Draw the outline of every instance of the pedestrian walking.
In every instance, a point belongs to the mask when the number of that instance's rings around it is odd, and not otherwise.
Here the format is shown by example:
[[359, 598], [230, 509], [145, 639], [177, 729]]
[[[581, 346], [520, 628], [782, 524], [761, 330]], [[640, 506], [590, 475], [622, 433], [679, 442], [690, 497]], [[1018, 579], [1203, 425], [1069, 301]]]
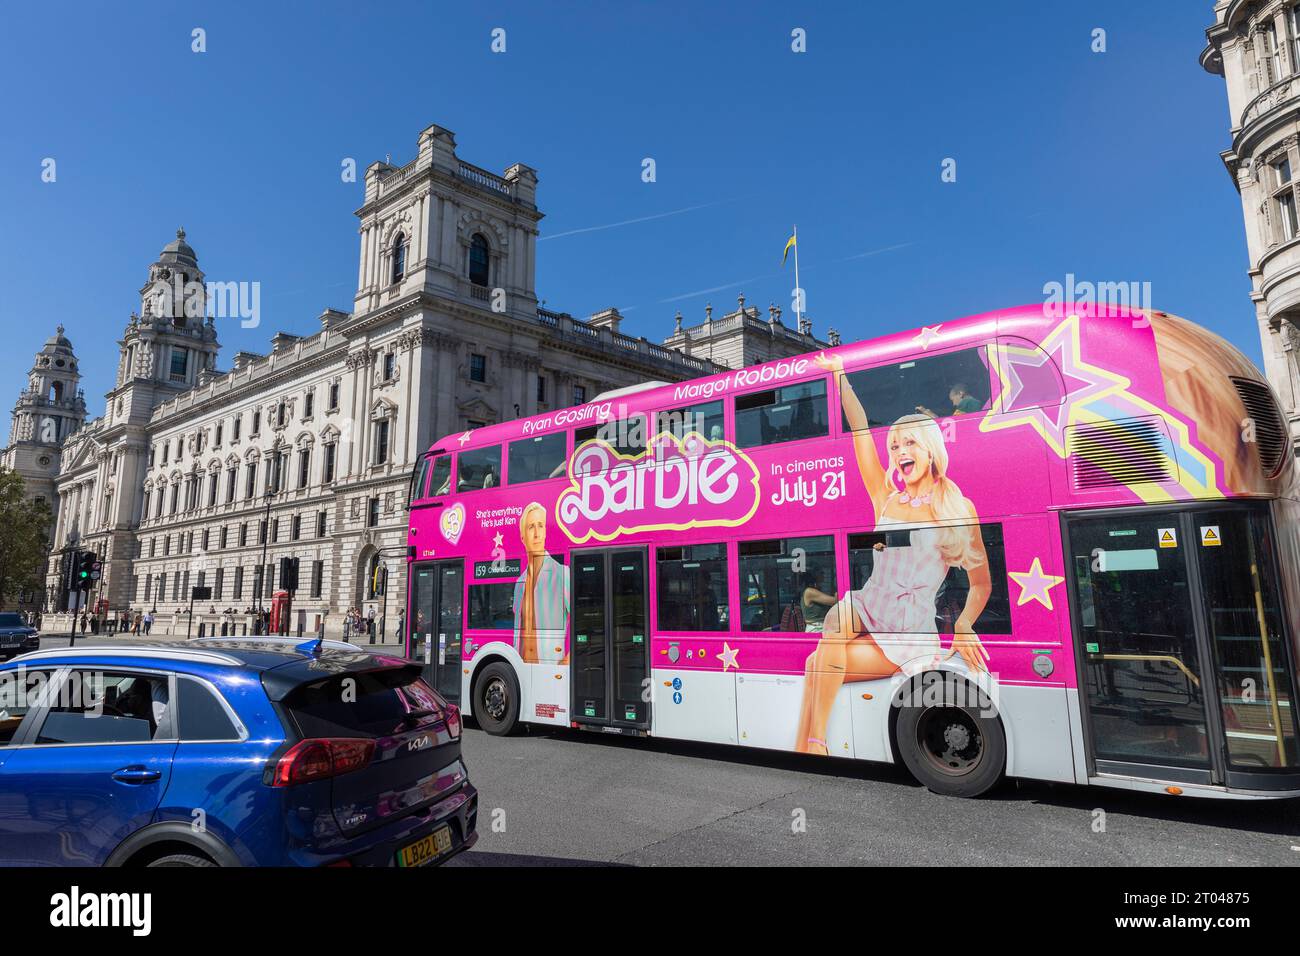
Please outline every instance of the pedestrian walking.
[[395, 637], [399, 643], [404, 642], [405, 616], [405, 607], [398, 609], [397, 624], [395, 631]]
[[371, 607], [368, 611], [366, 619], [366, 627], [369, 643], [373, 644], [375, 641], [376, 615], [375, 608]]
[[154, 615], [152, 609], [143, 615], [143, 620], [144, 636], [149, 636], [154, 622]]

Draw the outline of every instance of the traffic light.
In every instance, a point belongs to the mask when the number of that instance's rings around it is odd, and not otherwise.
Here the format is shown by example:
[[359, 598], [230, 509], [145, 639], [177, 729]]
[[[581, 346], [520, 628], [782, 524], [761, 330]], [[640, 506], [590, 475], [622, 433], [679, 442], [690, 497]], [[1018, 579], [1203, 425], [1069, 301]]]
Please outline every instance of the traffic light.
[[280, 585], [282, 589], [292, 592], [298, 590], [299, 557], [281, 557], [279, 564]]
[[76, 553], [73, 585], [76, 589], [85, 590], [91, 590], [101, 577], [102, 565], [98, 555], [92, 551], [81, 551]]
[[372, 582], [372, 594], [377, 597], [384, 595], [386, 591], [387, 571], [387, 567], [381, 564], [376, 566], [373, 573]]

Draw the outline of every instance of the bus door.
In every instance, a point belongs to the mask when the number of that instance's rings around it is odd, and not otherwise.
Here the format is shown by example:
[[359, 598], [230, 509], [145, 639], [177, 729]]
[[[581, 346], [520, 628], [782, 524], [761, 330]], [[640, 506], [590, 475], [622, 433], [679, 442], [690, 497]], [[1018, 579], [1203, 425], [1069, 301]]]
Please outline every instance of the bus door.
[[647, 596], [647, 560], [645, 548], [580, 551], [571, 552], [572, 599], [572, 720], [580, 723], [622, 728], [648, 729], [650, 725], [650, 704], [646, 701], [650, 671]]
[[411, 566], [408, 655], [423, 662], [425, 680], [450, 702], [459, 702], [461, 688], [463, 607], [463, 560], [419, 562]]
[[1125, 510], [1076, 514], [1064, 519], [1069, 588], [1090, 772], [1156, 777], [1178, 781], [1245, 786], [1252, 772], [1295, 768], [1297, 760], [1291, 669], [1283, 634], [1268, 507], [1220, 505], [1206, 508]]

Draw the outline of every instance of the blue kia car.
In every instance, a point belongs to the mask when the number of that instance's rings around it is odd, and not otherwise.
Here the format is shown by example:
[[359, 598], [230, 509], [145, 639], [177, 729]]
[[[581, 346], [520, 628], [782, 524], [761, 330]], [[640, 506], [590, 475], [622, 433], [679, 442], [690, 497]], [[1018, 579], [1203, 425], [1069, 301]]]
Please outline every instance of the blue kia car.
[[145, 866], [415, 866], [444, 861], [476, 842], [477, 796], [461, 759], [461, 715], [421, 678], [419, 664], [332, 642], [258, 638], [203, 640], [172, 646], [78, 647], [26, 653], [0, 665], [0, 863], [11, 865]]

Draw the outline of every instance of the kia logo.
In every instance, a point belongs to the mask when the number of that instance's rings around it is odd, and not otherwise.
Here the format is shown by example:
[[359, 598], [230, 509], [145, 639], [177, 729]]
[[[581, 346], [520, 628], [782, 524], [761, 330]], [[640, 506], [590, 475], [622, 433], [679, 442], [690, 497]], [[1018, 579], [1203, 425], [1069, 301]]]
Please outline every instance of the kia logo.
[[410, 741], [407, 744], [408, 751], [417, 751], [430, 747], [432, 742], [428, 734], [421, 737]]

